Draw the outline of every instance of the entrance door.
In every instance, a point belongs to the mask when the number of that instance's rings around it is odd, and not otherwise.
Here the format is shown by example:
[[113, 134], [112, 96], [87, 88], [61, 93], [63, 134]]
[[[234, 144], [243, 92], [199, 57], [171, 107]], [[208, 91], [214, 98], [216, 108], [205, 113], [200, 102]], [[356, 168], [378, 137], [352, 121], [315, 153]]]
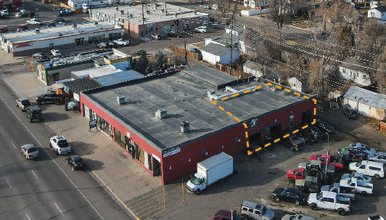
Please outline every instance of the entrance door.
[[294, 119], [290, 119], [290, 125], [289, 123], [290, 131], [292, 131], [294, 130]]

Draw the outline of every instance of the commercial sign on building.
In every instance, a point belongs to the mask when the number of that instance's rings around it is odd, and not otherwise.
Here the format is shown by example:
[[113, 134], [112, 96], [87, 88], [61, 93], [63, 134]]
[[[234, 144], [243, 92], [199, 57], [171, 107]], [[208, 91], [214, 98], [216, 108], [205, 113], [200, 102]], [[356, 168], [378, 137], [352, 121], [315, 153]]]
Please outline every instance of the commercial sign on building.
[[174, 147], [172, 148], [166, 149], [162, 151], [163, 157], [164, 158], [168, 157], [169, 156], [179, 153], [181, 151], [180, 148], [181, 147]]
[[33, 45], [33, 42], [24, 42], [15, 44], [14, 45], [15, 48], [28, 47]]

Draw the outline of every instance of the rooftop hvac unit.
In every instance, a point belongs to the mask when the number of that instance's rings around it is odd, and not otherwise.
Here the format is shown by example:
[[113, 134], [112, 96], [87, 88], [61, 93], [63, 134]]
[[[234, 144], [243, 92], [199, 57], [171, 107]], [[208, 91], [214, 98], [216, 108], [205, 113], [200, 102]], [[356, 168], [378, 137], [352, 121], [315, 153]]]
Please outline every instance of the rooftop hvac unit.
[[155, 116], [158, 118], [166, 118], [167, 116], [167, 111], [164, 109], [160, 109], [156, 111]]
[[93, 23], [96, 25], [98, 25], [98, 22], [96, 21]]
[[180, 132], [185, 133], [189, 132], [190, 128], [190, 125], [188, 121], [183, 121], [185, 122], [181, 122], [180, 125]]
[[72, 26], [75, 30], [77, 28], [77, 24], [73, 24]]
[[36, 28], [38, 29], [35, 29], [35, 34], [39, 34], [40, 33], [40, 29]]
[[125, 97], [123, 95], [119, 95], [118, 97], [117, 95], [117, 101], [119, 105], [123, 105], [125, 102]]
[[119, 11], [121, 12], [121, 15], [124, 15], [124, 10]]
[[195, 9], [193, 13], [194, 13], [195, 16], [197, 13], [197, 11]]
[[174, 17], [177, 18], [177, 13], [176, 14], [175, 12]]

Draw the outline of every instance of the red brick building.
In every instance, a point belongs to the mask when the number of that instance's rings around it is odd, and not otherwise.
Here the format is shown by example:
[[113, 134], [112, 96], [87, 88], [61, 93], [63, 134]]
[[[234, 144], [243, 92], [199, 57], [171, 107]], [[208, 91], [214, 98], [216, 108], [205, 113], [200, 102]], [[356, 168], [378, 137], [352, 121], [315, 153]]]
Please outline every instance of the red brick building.
[[281, 135], [288, 129], [294, 129], [305, 122], [309, 122], [313, 119], [315, 104], [311, 98], [307, 99], [279, 89], [274, 90], [266, 85], [252, 80], [244, 81], [202, 65], [199, 65], [179, 72], [144, 78], [111, 86], [99, 88], [81, 93], [81, 106], [83, 115], [95, 121], [97, 127], [106, 133], [134, 159], [153, 175], [161, 175], [163, 185], [195, 171], [197, 163], [221, 152], [233, 155], [243, 152], [246, 148], [247, 141], [252, 145], [263, 145], [269, 136], [273, 140]]

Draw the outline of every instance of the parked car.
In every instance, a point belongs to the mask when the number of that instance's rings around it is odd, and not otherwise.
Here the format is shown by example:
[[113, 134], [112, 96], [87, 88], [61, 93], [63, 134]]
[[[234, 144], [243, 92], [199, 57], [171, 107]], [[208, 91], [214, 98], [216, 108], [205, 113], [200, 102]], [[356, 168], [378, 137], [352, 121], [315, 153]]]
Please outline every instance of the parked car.
[[0, 33], [4, 33], [8, 32], [8, 28], [4, 27], [0, 27]]
[[29, 20], [28, 19], [26, 23], [28, 24], [35, 25], [41, 25], [44, 23], [36, 18], [33, 18]]
[[195, 32], [202, 33], [206, 33], [207, 31], [207, 27], [205, 26], [202, 26], [195, 28]]
[[377, 179], [382, 178], [384, 178], [385, 171], [384, 169], [384, 165], [385, 164], [372, 161], [363, 160], [363, 161], [355, 163], [351, 163], [349, 164], [349, 168], [350, 170], [365, 174], [366, 175], [373, 177]]
[[184, 37], [186, 36], [186, 32], [183, 32], [172, 30], [167, 33], [168, 36], [177, 37]]
[[19, 31], [23, 31], [28, 29], [28, 25], [19, 25], [19, 26], [16, 31], [19, 32]]
[[34, 144], [25, 144], [21, 146], [21, 154], [22, 152], [24, 156], [25, 156], [27, 160], [31, 159], [35, 159], [39, 157], [39, 151]]
[[108, 42], [107, 45], [108, 48], [117, 48], [118, 46], [118, 44], [114, 42]]
[[370, 216], [369, 215], [368, 220], [385, 220], [385, 218], [379, 215], [375, 215], [374, 216]]
[[341, 187], [350, 188], [354, 190], [355, 192], [365, 194], [373, 194], [373, 183], [359, 181], [359, 180], [355, 178], [350, 178], [352, 179], [344, 179], [340, 180], [340, 185]]
[[343, 113], [350, 119], [355, 119], [357, 117], [357, 113], [355, 109], [352, 108], [349, 104], [345, 104], [343, 107]]
[[307, 142], [317, 142], [323, 139], [324, 137], [324, 133], [319, 130], [315, 125], [310, 126], [306, 127], [308, 128], [302, 129], [302, 134], [306, 141]]
[[55, 27], [56, 25], [56, 23], [54, 22], [48, 22], [46, 26], [47, 27]]
[[9, 15], [8, 9], [5, 9], [0, 11], [1, 16], [5, 17]]
[[283, 139], [283, 145], [287, 147], [292, 151], [299, 151], [300, 149], [301, 148], [305, 146], [305, 139], [297, 135], [295, 135], [291, 133], [288, 137]]
[[61, 22], [65, 22], [65, 19], [63, 18], [54, 18], [53, 21], [54, 22], [58, 23]]
[[332, 192], [322, 192], [320, 193], [311, 193], [308, 198], [308, 203], [310, 206], [312, 210], [323, 209], [333, 210], [337, 211], [339, 215], [343, 215], [347, 212], [350, 212], [351, 201], [349, 198], [341, 197], [337, 196], [337, 194]]
[[17, 18], [21, 18], [22, 17], [22, 13], [18, 12], [16, 13], [15, 14], [16, 19]]
[[319, 121], [315, 124], [322, 132], [326, 133], [326, 132], [330, 134], [334, 132], [335, 130], [336, 129], [327, 123], [328, 122], [323, 121]]
[[271, 210], [267, 209], [264, 205], [256, 203], [257, 202], [248, 201], [244, 201], [240, 208], [240, 216], [244, 218], [251, 219], [266, 220], [270, 220], [274, 219], [275, 213]]
[[66, 163], [70, 165], [73, 171], [76, 170], [80, 170], [78, 169], [84, 170], [85, 168], [85, 164], [82, 158], [78, 155], [70, 155], [72, 156], [68, 156], [66, 160]]
[[295, 188], [302, 191], [303, 192], [309, 192], [314, 193], [319, 192], [321, 185], [321, 183], [317, 177], [309, 176], [307, 176], [303, 179], [299, 179], [295, 180], [294, 188]]
[[79, 111], [80, 107], [80, 103], [78, 101], [74, 100], [69, 102], [68, 102], [66, 106], [65, 104], [65, 110], [67, 111], [72, 110], [76, 110], [78, 109]]
[[121, 39], [117, 39], [117, 40], [112, 41], [118, 45], [122, 46], [126, 46], [130, 45], [130, 41]]
[[315, 220], [315, 218], [307, 216], [301, 214], [297, 214], [293, 215], [288, 214], [284, 216], [280, 219], [283, 220]]
[[206, 5], [202, 8], [207, 9], [211, 9], [211, 6], [210, 5]]
[[61, 54], [60, 50], [54, 49], [52, 49], [51, 52], [51, 54], [55, 57], [61, 56]]
[[67, 8], [63, 7], [57, 7], [53, 9], [56, 11], [63, 11]]
[[105, 48], [107, 48], [107, 44], [105, 42], [101, 42], [97, 44], [96, 47], [100, 49]]
[[65, 102], [65, 98], [64, 95], [57, 94], [51, 93], [46, 93], [48, 94], [43, 94], [36, 97], [36, 101], [39, 105], [43, 103], [55, 103], [56, 105], [63, 104]]
[[25, 108], [29, 106], [31, 106], [31, 104], [29, 100], [27, 99], [29, 98], [19, 98], [17, 99], [16, 100], [16, 107], [20, 107], [22, 111], [25, 111]]
[[223, 210], [219, 210], [215, 215], [213, 219], [214, 220], [231, 220], [229, 219], [237, 220], [241, 220], [241, 218], [235, 211]]
[[200, 55], [201, 53], [202, 52], [198, 49], [196, 48], [192, 48], [191, 47], [190, 52]]
[[152, 38], [156, 40], [160, 40], [161, 38], [162, 37], [158, 34], [151, 34], [151, 38]]
[[34, 54], [33, 53], [32, 58], [34, 58], [42, 60], [47, 59], [47, 57], [43, 52], [39, 52]]
[[147, 52], [142, 49], [139, 49], [137, 50], [131, 53], [133, 54], [130, 55], [135, 56], [139, 56], [143, 53], [145, 52], [145, 53]]
[[386, 152], [377, 152], [377, 153], [373, 155], [369, 155], [368, 158], [368, 160], [377, 162], [386, 164]]
[[278, 188], [274, 190], [272, 195], [273, 199], [277, 201], [277, 202], [282, 201], [291, 202], [296, 204], [294, 205], [307, 204], [307, 194], [303, 193], [300, 191], [296, 189], [292, 188]]
[[373, 148], [368, 147], [366, 144], [361, 143], [357, 143], [355, 144], [350, 144], [348, 147], [351, 149], [361, 149], [368, 155], [374, 155], [376, 152], [377, 151]]
[[341, 176], [341, 180], [344, 179], [349, 179], [354, 178], [358, 180], [359, 181], [365, 182], [372, 183], [372, 181], [371, 177], [367, 176], [362, 173], [354, 172], [350, 173], [345, 173]]
[[39, 119], [37, 120], [42, 121], [42, 113], [41, 109], [37, 106], [34, 106], [32, 105], [25, 108], [25, 117], [28, 118], [29, 118], [29, 122], [31, 122], [35, 119]]

